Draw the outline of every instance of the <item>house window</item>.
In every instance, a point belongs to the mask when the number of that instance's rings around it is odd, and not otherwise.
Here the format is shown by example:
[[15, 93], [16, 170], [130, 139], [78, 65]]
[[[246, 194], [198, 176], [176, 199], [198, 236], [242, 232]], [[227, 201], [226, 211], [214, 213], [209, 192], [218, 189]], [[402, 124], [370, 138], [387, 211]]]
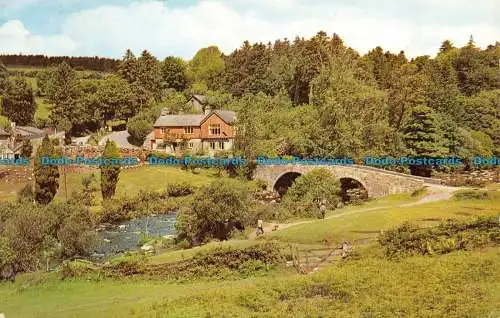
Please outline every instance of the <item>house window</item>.
[[215, 142], [211, 142], [209, 143], [210, 149], [215, 150], [216, 148], [216, 143]]
[[218, 142], [218, 145], [219, 149], [223, 150], [224, 148], [224, 142]]
[[221, 131], [220, 124], [211, 124], [213, 125], [209, 125], [209, 134], [212, 135], [220, 135]]
[[189, 142], [188, 145], [188, 149], [193, 149], [194, 145], [194, 143], [193, 142]]
[[184, 132], [187, 134], [192, 134], [194, 131], [193, 127], [189, 126], [185, 127], [184, 128]]
[[164, 134], [168, 131], [167, 130], [166, 128], [161, 128], [161, 133]]

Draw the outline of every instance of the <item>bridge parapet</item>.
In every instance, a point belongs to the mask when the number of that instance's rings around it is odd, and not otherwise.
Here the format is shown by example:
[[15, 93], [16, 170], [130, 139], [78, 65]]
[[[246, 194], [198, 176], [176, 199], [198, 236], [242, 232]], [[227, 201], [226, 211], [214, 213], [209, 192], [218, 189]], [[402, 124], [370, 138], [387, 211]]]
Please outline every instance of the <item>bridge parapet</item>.
[[412, 192], [421, 188], [426, 183], [430, 183], [431, 178], [421, 178], [375, 168], [355, 165], [305, 165], [290, 164], [286, 165], [267, 165], [257, 166], [254, 176], [255, 179], [261, 179], [266, 181], [268, 185], [268, 189], [274, 189], [277, 181], [288, 173], [295, 173], [304, 174], [318, 168], [325, 168], [330, 171], [336, 177], [340, 179], [344, 178], [353, 179], [362, 184], [367, 191], [369, 197], [374, 198], [385, 196], [391, 194]]

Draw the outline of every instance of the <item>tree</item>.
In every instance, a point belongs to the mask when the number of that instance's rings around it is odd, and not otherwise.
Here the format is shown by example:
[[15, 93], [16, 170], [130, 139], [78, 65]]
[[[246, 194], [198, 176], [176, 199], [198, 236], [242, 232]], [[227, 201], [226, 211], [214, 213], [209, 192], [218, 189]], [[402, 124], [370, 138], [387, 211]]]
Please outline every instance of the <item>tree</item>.
[[136, 81], [137, 79], [138, 73], [138, 69], [137, 60], [133, 53], [130, 49], [127, 49], [124, 56], [120, 62], [119, 63], [117, 72], [119, 76], [126, 80], [127, 82], [132, 83]]
[[[120, 166], [111, 163], [106, 165], [103, 164], [101, 167], [101, 191], [103, 199], [109, 199], [114, 196], [117, 184], [119, 177], [120, 170]], [[103, 160], [108, 159], [113, 159], [120, 158], [120, 153], [118, 148], [113, 141], [108, 140], [106, 143], [103, 154], [102, 156]]]
[[339, 180], [334, 177], [331, 172], [324, 168], [312, 170], [312, 171], [295, 179], [292, 185], [283, 197], [283, 203], [286, 209], [290, 210], [294, 216], [318, 216], [318, 204], [324, 200], [326, 201], [326, 206], [330, 209], [334, 209], [340, 200], [341, 189]]
[[[442, 137], [439, 131], [439, 124], [436, 115], [430, 107], [423, 105], [414, 106], [410, 115], [410, 119], [404, 129], [404, 138], [410, 156], [418, 156], [432, 158], [441, 157], [447, 153], [447, 149], [443, 145]], [[431, 170], [431, 166], [410, 166], [413, 175], [414, 174], [430, 177]]]
[[209, 46], [209, 47], [200, 49], [188, 64], [188, 69], [187, 71], [188, 77], [195, 87], [196, 85], [208, 89], [214, 88], [218, 76], [224, 69], [224, 61], [222, 57], [222, 53], [217, 46]]
[[137, 82], [156, 102], [160, 101], [162, 84], [162, 71], [160, 63], [153, 55], [146, 50], [144, 50], [141, 55], [137, 60]]
[[52, 142], [46, 135], [43, 139], [41, 144], [38, 149], [35, 158], [34, 166], [35, 184], [35, 199], [38, 203], [47, 204], [52, 201], [57, 192], [59, 185], [59, 172], [57, 166], [52, 166], [42, 165], [41, 160], [42, 157], [57, 158], [57, 153]]
[[443, 41], [439, 50], [440, 53], [447, 53], [453, 49], [455, 48], [450, 40], [446, 40], [444, 41]]
[[495, 147], [500, 149], [500, 90], [493, 90], [489, 91], [483, 91], [476, 95], [469, 97], [463, 98], [464, 106], [464, 112], [461, 118], [461, 123], [473, 130], [481, 131], [489, 135], [493, 141]]
[[171, 88], [177, 91], [182, 91], [186, 89], [188, 85], [188, 81], [186, 72], [187, 70], [187, 64], [182, 58], [170, 56], [163, 61], [162, 66], [162, 71], [165, 88]]
[[413, 107], [426, 102], [425, 91], [427, 87], [427, 79], [423, 73], [418, 72], [417, 66], [413, 64], [408, 64], [402, 66], [394, 72], [390, 85], [388, 97], [389, 117], [389, 123], [396, 131], [400, 131], [408, 119], [409, 113]]
[[180, 237], [186, 238], [190, 241], [194, 240], [199, 242], [203, 242], [213, 238], [221, 240], [227, 240], [230, 236], [233, 229], [236, 228], [242, 230], [247, 223], [249, 209], [248, 190], [245, 186], [234, 180], [217, 180], [203, 187], [195, 194], [189, 206], [181, 211], [176, 227], [180, 233]]
[[114, 75], [110, 75], [99, 81], [97, 87], [95, 94], [96, 101], [98, 106], [97, 109], [99, 112], [102, 120], [105, 126], [107, 120], [108, 121], [117, 117], [126, 119], [134, 115], [136, 111], [133, 99], [133, 94], [129, 82]]
[[21, 151], [21, 157], [28, 158], [30, 158], [33, 150], [33, 147], [30, 141], [29, 140], [25, 140], [24, 142], [23, 140]]
[[318, 108], [320, 120], [319, 124], [321, 131], [318, 142], [322, 152], [316, 155], [329, 156], [348, 156], [358, 158], [369, 153], [382, 155], [386, 152], [385, 141], [389, 131], [387, 105], [387, 96], [385, 92], [369, 85], [355, 78], [355, 64], [338, 58], [337, 62], [332, 62], [332, 66], [324, 69], [312, 83], [311, 96], [311, 103]]
[[9, 74], [7, 69], [1, 60], [0, 61], [0, 96], [6, 89], [8, 84], [8, 80]]
[[86, 113], [82, 108], [83, 104], [79, 102], [81, 92], [78, 83], [75, 71], [66, 62], [62, 62], [57, 68], [54, 73], [54, 78], [52, 78], [47, 86], [47, 99], [54, 105], [51, 107], [50, 118], [55, 126], [59, 125], [62, 121], [66, 120], [73, 124], [82, 122], [82, 114]]
[[32, 122], [36, 109], [36, 105], [32, 89], [25, 79], [21, 78], [14, 78], [8, 82], [5, 94], [2, 100], [2, 113], [12, 121], [19, 125], [26, 125]]
[[127, 126], [127, 130], [134, 140], [134, 143], [138, 145], [142, 145], [142, 144], [149, 133], [153, 130], [152, 123], [144, 118], [138, 117], [134, 117], [128, 121]]

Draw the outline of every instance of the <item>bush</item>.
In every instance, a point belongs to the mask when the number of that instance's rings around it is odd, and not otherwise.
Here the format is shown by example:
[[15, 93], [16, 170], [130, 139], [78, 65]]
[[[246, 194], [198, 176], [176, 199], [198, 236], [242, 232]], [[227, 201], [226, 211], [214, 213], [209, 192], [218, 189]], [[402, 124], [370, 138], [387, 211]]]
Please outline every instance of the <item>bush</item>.
[[167, 190], [168, 196], [173, 197], [177, 197], [184, 196], [192, 194], [194, 190], [192, 185], [186, 182], [180, 182], [176, 183], [171, 183], [167, 185]]
[[315, 217], [319, 216], [319, 204], [322, 200], [326, 200], [326, 205], [328, 209], [334, 209], [340, 200], [340, 182], [327, 170], [323, 168], [316, 169], [304, 175], [299, 176], [285, 194], [283, 198], [283, 204], [284, 208], [289, 210], [295, 216]]
[[491, 198], [490, 193], [486, 191], [470, 190], [463, 190], [465, 191], [460, 191], [456, 193], [453, 195], [454, 199], [459, 200], [486, 200]]
[[153, 129], [152, 124], [148, 121], [144, 119], [137, 118], [133, 118], [131, 119], [130, 119], [127, 125], [127, 131], [129, 132], [133, 139], [135, 144], [140, 145], [143, 143], [146, 137]]
[[270, 266], [274, 265], [282, 261], [283, 257], [277, 244], [271, 243], [266, 243], [254, 246], [243, 249], [221, 248], [206, 252], [199, 252], [191, 259], [176, 262], [153, 265], [145, 264], [144, 258], [130, 257], [132, 258], [122, 258], [114, 261], [104, 268], [106, 276], [119, 277], [137, 275], [145, 275], [152, 276], [156, 278], [175, 279], [195, 279], [201, 277], [212, 277], [223, 278], [229, 275], [235, 275], [248, 276], [264, 270], [268, 270]]
[[114, 223], [130, 219], [129, 210], [125, 208], [127, 202], [123, 202], [118, 199], [110, 199], [108, 200], [104, 200], [101, 211], [99, 215], [99, 221], [102, 223]]
[[500, 225], [496, 217], [480, 217], [473, 221], [465, 222], [461, 222], [450, 220], [443, 222], [438, 226], [433, 228], [420, 228], [409, 223], [405, 223], [394, 229], [385, 232], [379, 236], [378, 240], [380, 245], [384, 247], [386, 256], [391, 257], [418, 255], [444, 254], [455, 250], [470, 249], [487, 245], [500, 243]]
[[93, 273], [96, 268], [90, 263], [78, 260], [73, 261], [67, 261], [63, 262], [63, 263], [59, 269], [59, 272], [61, 276], [61, 279], [80, 277], [89, 274]]
[[248, 189], [235, 180], [217, 180], [203, 187], [196, 192], [191, 203], [187, 207], [182, 210], [177, 219], [176, 226], [180, 239], [187, 238], [188, 240], [202, 242], [214, 238], [221, 240], [225, 240], [229, 238], [231, 233], [234, 229], [243, 230], [249, 219], [249, 202]]

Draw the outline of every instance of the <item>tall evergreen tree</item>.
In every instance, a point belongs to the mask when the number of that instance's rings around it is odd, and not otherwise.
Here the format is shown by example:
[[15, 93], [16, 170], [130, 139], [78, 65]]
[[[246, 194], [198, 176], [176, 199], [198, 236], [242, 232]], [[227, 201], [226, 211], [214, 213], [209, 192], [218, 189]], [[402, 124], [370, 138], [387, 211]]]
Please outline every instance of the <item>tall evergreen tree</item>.
[[38, 203], [47, 204], [51, 202], [56, 194], [59, 186], [59, 172], [57, 166], [52, 166], [42, 165], [41, 161], [42, 157], [57, 158], [57, 153], [52, 142], [46, 135], [43, 139], [41, 144], [38, 149], [35, 158], [34, 165], [35, 187], [35, 199]]
[[[119, 181], [120, 166], [115, 165], [111, 164], [101, 166], [101, 191], [103, 199], [109, 199], [114, 196], [118, 179]], [[105, 146], [104, 151], [102, 156], [103, 160], [108, 159], [113, 159], [120, 158], [120, 153], [118, 148], [116, 144], [112, 141], [108, 140]]]
[[2, 100], [2, 114], [8, 117], [13, 122], [19, 125], [26, 125], [32, 122], [36, 109], [36, 105], [32, 89], [31, 87], [24, 78], [13, 78], [15, 79], [9, 80], [6, 91]]
[[[443, 139], [439, 129], [439, 123], [436, 115], [430, 107], [423, 105], [419, 105], [412, 108], [410, 115], [410, 119], [407, 123], [404, 129], [404, 140], [409, 151], [408, 156], [415, 156], [431, 158], [440, 157], [447, 154], [448, 150], [443, 145]], [[413, 174], [430, 177], [432, 167], [428, 166], [416, 166], [409, 166]]]
[[161, 97], [162, 79], [162, 72], [160, 63], [156, 57], [146, 50], [144, 50], [141, 55], [137, 60], [137, 80], [141, 87], [142, 86], [155, 101], [160, 101]]
[[1, 60], [0, 61], [0, 95], [6, 90], [8, 83], [8, 76], [9, 76], [7, 68], [5, 66]]
[[54, 105], [51, 109], [50, 118], [57, 128], [62, 129], [61, 125], [68, 122], [73, 124], [78, 123], [81, 121], [84, 110], [79, 107], [80, 90], [77, 79], [76, 73], [69, 64], [62, 62], [54, 72], [53, 77], [47, 87], [47, 99]]
[[170, 88], [174, 89], [178, 91], [182, 91], [187, 88], [188, 82], [186, 71], [188, 67], [182, 58], [170, 56], [164, 60], [162, 64], [162, 68], [163, 80], [166, 88]]
[[130, 49], [127, 49], [123, 58], [122, 59], [119, 63], [117, 73], [124, 79], [131, 83], [135, 82], [137, 79], [138, 68], [137, 64], [137, 60], [133, 53]]

